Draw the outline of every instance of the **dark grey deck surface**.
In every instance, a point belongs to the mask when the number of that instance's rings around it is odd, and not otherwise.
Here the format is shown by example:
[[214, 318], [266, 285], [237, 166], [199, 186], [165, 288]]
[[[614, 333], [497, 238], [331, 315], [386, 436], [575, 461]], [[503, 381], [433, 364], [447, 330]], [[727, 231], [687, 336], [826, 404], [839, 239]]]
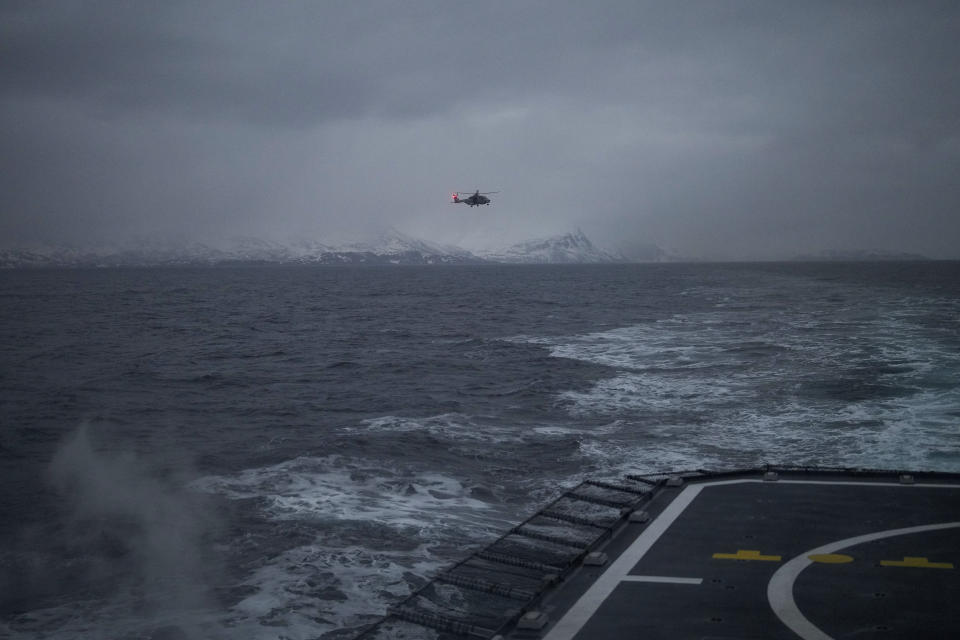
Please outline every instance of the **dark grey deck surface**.
[[763, 481], [762, 476], [694, 479], [677, 488], [663, 488], [647, 507], [657, 517], [648, 523], [626, 525], [603, 550], [611, 557], [605, 567], [580, 569], [539, 604], [551, 624], [538, 632], [515, 630], [507, 637], [543, 637], [549, 640], [601, 638], [809, 638], [960, 638], [960, 485], [948, 478], [919, 479], [912, 485], [900, 484], [897, 476], [876, 479], [863, 476], [780, 474], [778, 481]]
[[[491, 544], [436, 576], [359, 635], [363, 640], [434, 637], [444, 640], [457, 638], [575, 640], [616, 638], [721, 640], [782, 639], [960, 639], [960, 475], [867, 470], [766, 467], [761, 469], [714, 473], [704, 471], [627, 477], [618, 482], [588, 480], [561, 493], [554, 501]], [[590, 565], [598, 551], [607, 556], [604, 565]]]

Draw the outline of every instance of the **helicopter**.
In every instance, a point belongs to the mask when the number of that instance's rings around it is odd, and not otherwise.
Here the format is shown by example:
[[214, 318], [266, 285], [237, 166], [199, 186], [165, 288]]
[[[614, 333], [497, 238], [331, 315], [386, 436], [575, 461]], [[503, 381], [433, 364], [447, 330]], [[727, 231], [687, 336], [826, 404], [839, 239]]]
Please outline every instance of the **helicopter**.
[[484, 192], [482, 193], [477, 190], [473, 194], [466, 198], [462, 199], [459, 196], [460, 192], [454, 192], [452, 195], [452, 203], [463, 203], [471, 207], [482, 205], [490, 205], [491, 200], [486, 196], [492, 194], [499, 193], [499, 191], [489, 192]]

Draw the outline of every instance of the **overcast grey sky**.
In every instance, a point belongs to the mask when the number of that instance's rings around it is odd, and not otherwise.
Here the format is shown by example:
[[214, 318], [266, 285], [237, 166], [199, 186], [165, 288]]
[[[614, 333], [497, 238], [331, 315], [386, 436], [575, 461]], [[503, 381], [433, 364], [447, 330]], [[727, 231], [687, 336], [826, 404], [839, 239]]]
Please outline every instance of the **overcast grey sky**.
[[[767, 258], [832, 248], [880, 248], [960, 258], [960, 2], [597, 1], [559, 0], [495, 2], [236, 1], [95, 2], [4, 0], [0, 6], [0, 246], [53, 241], [87, 243], [134, 236], [207, 239], [235, 235], [328, 239], [392, 226], [417, 236], [474, 248], [581, 228], [599, 244], [621, 249], [653, 242], [692, 257]], [[492, 206], [475, 209], [448, 204], [452, 190], [500, 190]]]

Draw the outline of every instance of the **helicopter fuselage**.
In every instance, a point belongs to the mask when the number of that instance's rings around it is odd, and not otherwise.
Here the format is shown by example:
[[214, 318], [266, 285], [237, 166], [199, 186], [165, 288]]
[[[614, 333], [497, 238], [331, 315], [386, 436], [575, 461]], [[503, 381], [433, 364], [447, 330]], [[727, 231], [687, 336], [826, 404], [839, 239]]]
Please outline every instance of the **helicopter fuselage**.
[[464, 199], [459, 198], [459, 193], [453, 193], [453, 203], [461, 203], [466, 204], [470, 207], [482, 205], [489, 205], [491, 201], [488, 197], [477, 192]]

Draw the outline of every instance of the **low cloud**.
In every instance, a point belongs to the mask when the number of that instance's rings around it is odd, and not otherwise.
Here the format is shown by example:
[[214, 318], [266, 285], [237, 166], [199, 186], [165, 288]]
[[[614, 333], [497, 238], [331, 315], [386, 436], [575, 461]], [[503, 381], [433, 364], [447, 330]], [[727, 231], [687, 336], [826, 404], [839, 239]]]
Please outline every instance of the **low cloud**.
[[[357, 4], [166, 3], [154, 6], [107, 2], [6, 3], [0, 11], [0, 136], [9, 152], [0, 161], [0, 243], [90, 242], [134, 235], [178, 235], [198, 239], [230, 234], [326, 237], [389, 227], [436, 230], [437, 241], [499, 236], [514, 240], [580, 227], [600, 241], [642, 245], [652, 242], [704, 257], [773, 257], [826, 248], [886, 248], [957, 258], [960, 152], [960, 48], [954, 36], [960, 13], [955, 3], [934, 1], [878, 6], [813, 2], [795, 6], [759, 2], [682, 4], [537, 2], [461, 6], [426, 2]], [[494, 205], [470, 216], [446, 204], [451, 190], [500, 190]]]

